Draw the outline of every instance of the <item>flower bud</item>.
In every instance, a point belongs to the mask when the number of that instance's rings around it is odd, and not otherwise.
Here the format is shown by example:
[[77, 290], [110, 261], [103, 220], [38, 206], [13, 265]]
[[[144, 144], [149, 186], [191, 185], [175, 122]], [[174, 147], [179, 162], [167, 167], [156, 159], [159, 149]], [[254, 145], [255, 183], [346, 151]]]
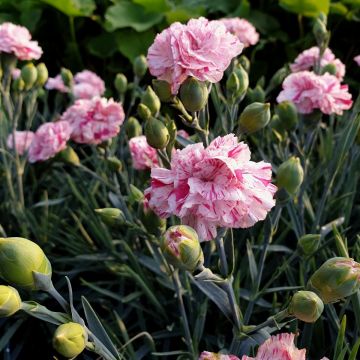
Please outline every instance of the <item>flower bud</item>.
[[258, 102], [262, 103], [265, 102], [265, 92], [261, 86], [260, 85], [256, 85], [256, 86], [254, 89], [248, 88], [247, 93], [247, 98], [249, 101], [249, 103]]
[[125, 128], [125, 129], [128, 139], [142, 135], [142, 127], [138, 120], [134, 117], [129, 117], [129, 118], [126, 123]]
[[298, 114], [297, 110], [295, 106], [292, 102], [288, 101], [284, 101], [277, 105], [275, 111], [278, 116], [283, 128], [286, 130], [291, 130], [295, 128], [298, 122]]
[[250, 61], [245, 55], [241, 55], [238, 59], [238, 63], [242, 66], [247, 73], [249, 73], [250, 67]]
[[153, 87], [155, 92], [159, 98], [162, 102], [170, 102], [173, 97], [172, 93], [171, 92], [171, 88], [169, 83], [165, 81], [161, 80], [153, 79], [152, 82]]
[[289, 75], [289, 71], [287, 67], [283, 67], [279, 69], [278, 69], [272, 77], [269, 82], [268, 91], [269, 91], [273, 89], [282, 84], [285, 78]]
[[31, 290], [38, 289], [34, 276], [34, 272], [35, 272], [51, 276], [51, 265], [49, 261], [42, 250], [38, 245], [31, 241], [23, 238], [14, 237], [12, 238], [0, 238], [0, 277], [11, 284]]
[[286, 161], [279, 166], [277, 174], [277, 182], [278, 188], [284, 188], [289, 194], [294, 195], [296, 194], [299, 188], [303, 181], [304, 174], [303, 169], [300, 163], [300, 159], [296, 157], [292, 157]]
[[29, 90], [30, 89], [32, 88], [35, 83], [37, 79], [38, 73], [37, 75], [37, 70], [33, 63], [29, 63], [22, 67], [21, 72], [21, 77], [23, 80], [25, 84], [25, 89]]
[[85, 329], [82, 325], [73, 322], [69, 322], [61, 325], [57, 328], [54, 334], [53, 339], [53, 346], [56, 351], [61, 355], [67, 358], [73, 358], [77, 356], [83, 352], [86, 346], [88, 336]]
[[257, 103], [257, 102], [249, 105], [244, 109], [239, 118], [239, 125], [241, 132], [249, 134], [259, 131], [263, 128], [269, 123], [271, 115], [270, 110], [270, 103]]
[[150, 208], [147, 200], [143, 199], [139, 204], [139, 218], [145, 228], [149, 233], [154, 235], [156, 236], [160, 236], [165, 232], [166, 228], [166, 219], [161, 218], [153, 212], [151, 208]]
[[37, 72], [37, 76], [36, 85], [40, 87], [42, 87], [47, 82], [48, 78], [48, 71], [46, 66], [44, 63], [40, 63], [36, 66]]
[[126, 90], [127, 92], [128, 83], [127, 79], [125, 75], [121, 73], [118, 73], [115, 78], [114, 83], [114, 85], [119, 94], [125, 94]]
[[156, 116], [159, 112], [160, 111], [161, 103], [159, 98], [154, 91], [149, 85], [146, 90], [143, 94], [141, 98], [141, 103], [147, 106], [150, 110], [152, 115]]
[[313, 28], [313, 33], [318, 45], [322, 45], [327, 38], [328, 36], [326, 25], [321, 19], [317, 18], [314, 23]]
[[134, 73], [137, 77], [141, 78], [145, 75], [148, 68], [148, 66], [146, 58], [144, 55], [140, 55], [135, 58], [133, 64], [133, 69]]
[[145, 133], [146, 139], [149, 145], [154, 148], [157, 149], [162, 149], [166, 147], [170, 139], [169, 131], [163, 122], [153, 117], [150, 118], [150, 119], [146, 121], [145, 126]]
[[95, 209], [95, 211], [99, 216], [102, 221], [108, 226], [114, 228], [119, 227], [124, 224], [125, 220], [126, 221], [125, 217], [123, 213], [120, 209], [116, 208], [104, 208], [102, 209]]
[[198, 266], [198, 265], [203, 263], [204, 257], [196, 231], [191, 227], [184, 225], [177, 225], [169, 228], [166, 232], [162, 239], [161, 247], [169, 263], [175, 266], [175, 267], [193, 272]]
[[249, 85], [249, 78], [248, 74], [244, 68], [240, 65], [240, 64], [234, 68], [234, 71], [239, 80], [239, 86], [237, 94], [237, 97], [241, 97], [241, 96], [245, 95]]
[[139, 202], [144, 199], [144, 195], [142, 191], [132, 184], [130, 184], [130, 193], [129, 191], [128, 202], [129, 200], [130, 204], [135, 204], [133, 203]]
[[65, 86], [67, 87], [71, 87], [73, 84], [73, 76], [72, 72], [68, 69], [64, 68], [61, 68], [61, 77]]
[[337, 69], [335, 65], [336, 64], [330, 63], [328, 63], [328, 64], [324, 66], [321, 70], [321, 74], [323, 74], [328, 73], [332, 75], [336, 75]]
[[149, 120], [151, 116], [151, 112], [149, 108], [145, 105], [141, 103], [140, 103], [137, 108], [137, 112], [140, 118], [144, 121]]
[[324, 305], [322, 301], [317, 294], [311, 291], [298, 291], [293, 296], [289, 305], [288, 310], [289, 314], [294, 316], [298, 319], [305, 322], [309, 323], [313, 323], [318, 320], [322, 313], [324, 309]]
[[0, 318], [7, 317], [8, 317], [12, 315], [21, 309], [21, 299], [19, 294], [17, 290], [14, 288], [10, 286], [0, 285]]
[[238, 77], [237, 77], [235, 72], [232, 72], [228, 78], [226, 82], [226, 89], [229, 94], [233, 94], [237, 93], [237, 92], [240, 87], [240, 85]]
[[117, 157], [113, 156], [106, 158], [106, 163], [108, 167], [111, 171], [120, 172], [122, 171], [123, 165], [121, 161]]
[[328, 260], [312, 275], [307, 285], [308, 289], [317, 293], [325, 304], [337, 301], [341, 299], [349, 296], [357, 292], [360, 288], [360, 264], [354, 261], [353, 259], [344, 257], [336, 257]]
[[16, 79], [12, 82], [12, 87], [13, 91], [17, 92], [19, 91], [23, 91], [25, 87], [25, 83], [21, 77], [20, 77]]
[[180, 99], [184, 106], [187, 111], [193, 112], [198, 111], [204, 108], [208, 100], [208, 90], [205, 83], [199, 81], [193, 77], [189, 77], [180, 87]]
[[79, 166], [80, 164], [80, 160], [77, 154], [71, 146], [67, 146], [64, 150], [60, 151], [56, 156], [56, 157], [58, 160], [70, 165]]
[[320, 242], [320, 238], [322, 237], [318, 234], [306, 234], [299, 239], [297, 245], [299, 253], [302, 255], [308, 256], [312, 254], [318, 249]]

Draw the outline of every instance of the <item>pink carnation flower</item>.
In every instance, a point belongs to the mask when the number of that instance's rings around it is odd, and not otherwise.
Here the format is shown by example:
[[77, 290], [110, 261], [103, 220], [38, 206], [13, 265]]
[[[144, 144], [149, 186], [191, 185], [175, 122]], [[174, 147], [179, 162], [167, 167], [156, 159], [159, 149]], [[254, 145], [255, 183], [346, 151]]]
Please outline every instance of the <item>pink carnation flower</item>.
[[219, 354], [206, 351], [203, 351], [200, 355], [199, 359], [197, 360], [240, 360], [237, 356], [233, 355], [231, 355]]
[[[319, 48], [315, 46], [304, 51], [297, 56], [293, 64], [290, 65], [291, 71], [296, 72], [313, 69], [313, 68], [318, 60], [319, 56]], [[324, 52], [320, 62], [320, 67], [322, 68], [329, 64], [333, 64], [336, 68], [336, 77], [343, 81], [345, 73], [345, 66], [340, 60], [336, 58], [332, 51], [328, 47]]]
[[52, 123], [46, 123], [41, 125], [36, 132], [33, 140], [29, 148], [28, 156], [29, 162], [33, 163], [46, 160], [54, 156], [59, 152], [65, 149], [67, 142], [70, 138], [71, 131], [71, 127], [69, 123], [65, 121], [59, 121]]
[[56, 77], [48, 79], [45, 85], [45, 88], [48, 90], [55, 90], [59, 91], [63, 93], [68, 93], [70, 90], [64, 83], [60, 74], [59, 73]]
[[28, 60], [39, 59], [42, 54], [42, 50], [37, 41], [31, 41], [31, 35], [27, 28], [7, 22], [0, 25], [0, 53], [2, 52], [14, 54], [18, 59], [23, 60]]
[[234, 57], [240, 54], [243, 48], [243, 44], [233, 35], [227, 31], [225, 26], [219, 21], [209, 21], [202, 17], [198, 19], [191, 19], [186, 25], [176, 22], [156, 36], [155, 40], [149, 49], [147, 57], [150, 73], [159, 79], [167, 81], [171, 86], [172, 93], [176, 94], [181, 84], [190, 76], [192, 76], [201, 81], [218, 82], [220, 81], [226, 68], [227, 68]]
[[262, 161], [257, 163], [250, 160], [251, 152], [246, 144], [238, 141], [234, 134], [230, 134], [223, 137], [217, 137], [205, 150], [202, 143], [190, 145], [181, 150], [177, 150], [172, 158], [171, 169], [157, 168], [151, 168], [151, 186], [145, 192], [151, 208], [162, 218], [175, 215], [181, 218], [183, 223], [192, 227], [196, 230], [201, 240], [211, 240], [217, 235], [217, 227], [245, 228], [250, 227], [260, 220], [265, 219], [266, 215], [275, 204], [273, 196], [277, 189], [271, 182], [272, 169], [271, 165]]
[[11, 75], [13, 80], [15, 80], [21, 76], [21, 70], [17, 68], [15, 68], [11, 70]]
[[[17, 152], [19, 155], [23, 155], [29, 148], [32, 141], [34, 137], [34, 133], [31, 131], [15, 131], [15, 145]], [[7, 139], [7, 147], [10, 149], [14, 149], [14, 139], [13, 134], [9, 134], [8, 138]]]
[[190, 137], [190, 136], [187, 132], [186, 130], [181, 129], [177, 131], [177, 135], [178, 135], [186, 139], [189, 139]]
[[138, 136], [130, 139], [129, 142], [129, 146], [134, 168], [138, 170], [144, 170], [149, 169], [158, 165], [157, 153], [155, 149], [150, 146], [147, 142], [145, 136]]
[[357, 63], [358, 66], [360, 66], [360, 55], [356, 55], [358, 56], [355, 56], [353, 60]]
[[237, 18], [224, 18], [220, 20], [226, 27], [229, 32], [236, 36], [240, 41], [240, 42], [244, 44], [244, 47], [248, 47], [256, 44], [259, 40], [259, 34], [254, 26], [247, 20], [236, 17]]
[[290, 74], [284, 81], [282, 85], [283, 89], [278, 96], [277, 100], [279, 103], [286, 100], [291, 101], [295, 104], [299, 112], [304, 114], [308, 114], [312, 112], [316, 109], [320, 109], [325, 114], [330, 114], [335, 113], [341, 115], [343, 111], [349, 109], [352, 105], [351, 95], [348, 91], [347, 85], [341, 85], [339, 80], [334, 76], [327, 73], [323, 75], [316, 75], [315, 73], [306, 71]]
[[76, 74], [74, 78], [75, 84], [73, 89], [73, 93], [75, 98], [88, 99], [92, 98], [96, 96], [101, 96], [105, 91], [105, 85], [103, 80], [97, 75], [93, 72], [88, 70], [84, 70]]
[[91, 144], [99, 144], [107, 140], [112, 138], [118, 134], [125, 117], [123, 109], [120, 103], [115, 102], [111, 99], [110, 99], [96, 97], [91, 99], [79, 99], [62, 114], [61, 119], [69, 122], [72, 128], [71, 139], [78, 143]]

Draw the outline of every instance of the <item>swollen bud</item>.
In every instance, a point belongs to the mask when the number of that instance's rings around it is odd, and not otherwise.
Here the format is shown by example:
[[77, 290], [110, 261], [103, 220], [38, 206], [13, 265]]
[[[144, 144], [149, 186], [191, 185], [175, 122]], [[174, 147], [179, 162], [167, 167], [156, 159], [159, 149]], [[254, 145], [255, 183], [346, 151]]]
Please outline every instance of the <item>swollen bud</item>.
[[125, 94], [126, 90], [127, 92], [128, 83], [127, 79], [125, 75], [121, 73], [118, 73], [115, 78], [114, 81], [114, 85], [119, 94]]
[[336, 64], [330, 63], [328, 63], [328, 64], [324, 66], [321, 70], [321, 74], [323, 74], [328, 73], [332, 75], [336, 75], [337, 71], [337, 69], [335, 65]]
[[161, 244], [161, 248], [169, 263], [178, 268], [192, 272], [204, 261], [204, 257], [196, 231], [191, 227], [183, 225], [177, 225], [169, 228], [162, 239]]
[[243, 67], [240, 64], [235, 67], [233, 71], [230, 75], [226, 83], [226, 86], [227, 92], [233, 102], [241, 98], [245, 95], [249, 85], [249, 79], [248, 74]]
[[71, 146], [67, 146], [67, 147], [56, 155], [56, 157], [58, 160], [71, 165], [78, 166], [80, 165], [80, 161], [79, 157], [72, 147]]
[[319, 18], [317, 18], [314, 23], [313, 28], [313, 33], [318, 45], [320, 46], [321, 45], [327, 40], [328, 35], [326, 27], [326, 24]]
[[170, 137], [169, 131], [163, 122], [153, 117], [150, 118], [150, 119], [146, 121], [145, 126], [145, 133], [146, 139], [149, 145], [154, 148], [157, 149], [164, 149], [167, 145], [169, 143]]
[[256, 87], [254, 89], [248, 88], [247, 93], [247, 98], [249, 101], [251, 103], [255, 102], [259, 102], [263, 103], [265, 100], [265, 92], [263, 88], [259, 85], [256, 85]]
[[14, 314], [19, 310], [21, 309], [21, 299], [19, 294], [18, 291], [14, 288], [10, 286], [0, 285], [0, 318], [8, 317]]
[[138, 120], [134, 117], [129, 117], [129, 118], [126, 123], [125, 128], [125, 129], [128, 139], [142, 135], [142, 129], [141, 125]]
[[154, 91], [149, 85], [146, 90], [143, 94], [141, 98], [141, 103], [147, 106], [150, 110], [152, 115], [156, 116], [159, 112], [160, 111], [161, 103], [159, 98]]
[[238, 121], [239, 125], [240, 131], [244, 133], [250, 134], [258, 131], [265, 127], [269, 122], [271, 117], [270, 108], [270, 103], [260, 103], [256, 102], [249, 105], [244, 109], [240, 116]]
[[66, 87], [72, 87], [73, 83], [73, 76], [72, 72], [68, 69], [64, 68], [61, 68], [61, 72], [60, 72], [63, 82]]
[[288, 309], [289, 314], [296, 317], [298, 319], [307, 323], [313, 323], [318, 320], [322, 313], [324, 309], [324, 304], [317, 294], [311, 291], [297, 291], [292, 298], [290, 303]]
[[306, 234], [301, 237], [298, 241], [297, 247], [300, 254], [306, 256], [312, 255], [318, 248], [319, 247], [321, 235], [317, 234]]
[[344, 257], [336, 257], [328, 260], [312, 275], [307, 285], [308, 289], [317, 293], [325, 304], [337, 301], [356, 293], [360, 288], [360, 264], [354, 261], [353, 259]]
[[121, 161], [121, 160], [114, 156], [111, 156], [106, 159], [106, 163], [108, 167], [111, 171], [117, 172], [121, 172], [122, 168], [123, 170], [123, 165]]
[[208, 90], [204, 82], [199, 82], [196, 78], [190, 77], [180, 86], [180, 99], [184, 106], [187, 111], [194, 112], [198, 111], [204, 108], [208, 100]]
[[12, 90], [16, 92], [21, 91], [23, 91], [25, 87], [25, 83], [21, 77], [19, 77], [13, 81], [12, 84]]
[[286, 161], [279, 166], [277, 174], [277, 186], [280, 188], [284, 188], [289, 194], [294, 195], [296, 194], [299, 188], [303, 181], [304, 175], [303, 169], [300, 163], [300, 159], [296, 157], [292, 157]]
[[238, 59], [238, 63], [242, 66], [247, 73], [249, 73], [250, 69], [250, 61], [245, 55], [241, 55]]
[[153, 87], [155, 92], [159, 98], [162, 102], [168, 102], [172, 100], [173, 96], [171, 92], [171, 88], [169, 83], [165, 81], [161, 80], [153, 79], [152, 82]]
[[22, 67], [21, 72], [21, 77], [25, 84], [25, 89], [28, 90], [32, 88], [35, 83], [37, 79], [38, 73], [37, 75], [37, 70], [33, 63], [29, 63]]
[[71, 322], [60, 325], [57, 329], [54, 334], [53, 339], [53, 346], [56, 351], [61, 355], [67, 358], [73, 358], [77, 356], [83, 352], [86, 346], [88, 338], [87, 332], [83, 326], [77, 323]]
[[288, 101], [284, 101], [277, 105], [275, 111], [278, 116], [279, 116], [279, 120], [282, 126], [285, 130], [291, 130], [295, 128], [298, 122], [298, 114], [297, 110], [295, 106], [292, 102]]
[[0, 277], [11, 284], [31, 290], [38, 289], [34, 276], [34, 273], [39, 273], [45, 275], [51, 276], [51, 264], [40, 247], [35, 243], [29, 240], [22, 238], [15, 237], [11, 238], [0, 238]]
[[126, 220], [125, 217], [123, 213], [120, 209], [116, 208], [104, 208], [102, 209], [95, 209], [95, 211], [99, 216], [102, 221], [108, 226], [114, 228], [121, 227], [119, 226], [123, 225]]
[[36, 85], [40, 87], [42, 87], [47, 82], [48, 78], [48, 71], [46, 66], [44, 63], [40, 63], [36, 65], [37, 72], [37, 76]]
[[134, 60], [133, 67], [134, 74], [138, 77], [141, 78], [145, 75], [148, 68], [148, 66], [146, 58], [144, 55], [139, 55], [141, 56], [137, 56]]
[[151, 116], [151, 112], [149, 108], [145, 105], [141, 103], [140, 103], [137, 108], [137, 112], [140, 118], [144, 121], [149, 120]]

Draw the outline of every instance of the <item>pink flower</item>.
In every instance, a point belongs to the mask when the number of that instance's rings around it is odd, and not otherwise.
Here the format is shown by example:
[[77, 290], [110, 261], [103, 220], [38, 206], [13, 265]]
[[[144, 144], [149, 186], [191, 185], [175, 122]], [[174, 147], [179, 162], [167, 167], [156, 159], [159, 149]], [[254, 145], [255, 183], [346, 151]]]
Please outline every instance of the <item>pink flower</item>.
[[199, 359], [197, 360], [239, 360], [238, 356], [232, 355], [219, 354], [206, 351], [203, 351], [200, 355]]
[[353, 60], [357, 63], [358, 66], [360, 66], [360, 55], [356, 55], [358, 56], [355, 56]]
[[323, 75], [316, 75], [315, 73], [306, 71], [290, 74], [284, 81], [282, 85], [283, 89], [277, 97], [277, 101], [280, 102], [288, 100], [294, 103], [300, 113], [307, 114], [312, 112], [316, 109], [320, 109], [323, 113], [328, 114], [335, 113], [341, 115], [343, 111], [349, 109], [352, 105], [351, 95], [348, 91], [348, 87], [345, 85], [341, 85], [339, 80], [334, 76], [327, 73]]
[[66, 86], [65, 85], [60, 74], [59, 73], [56, 77], [48, 79], [45, 85], [45, 88], [49, 90], [57, 90], [63, 93], [67, 93], [70, 92], [70, 89]]
[[256, 357], [249, 357], [244, 355], [241, 360], [305, 360], [306, 353], [306, 349], [298, 350], [294, 344], [295, 335], [291, 333], [282, 333], [267, 339], [259, 348]]
[[[313, 69], [313, 68], [318, 60], [319, 56], [319, 48], [315, 46], [304, 51], [298, 55], [293, 64], [290, 65], [291, 71], [296, 72]], [[336, 58], [332, 51], [328, 48], [325, 50], [320, 62], [320, 67], [322, 68], [327, 65], [331, 64], [335, 65], [336, 69], [336, 77], [343, 81], [345, 73], [345, 66], [340, 60]]]
[[7, 22], [0, 25], [0, 52], [11, 53], [15, 55], [18, 59], [22, 60], [26, 60], [39, 59], [42, 54], [42, 50], [37, 41], [31, 41], [31, 35], [27, 28]]
[[186, 139], [189, 139], [190, 137], [190, 136], [186, 131], [186, 130], [181, 129], [177, 131], [177, 135], [178, 135]]
[[105, 91], [105, 85], [103, 80], [97, 75], [91, 71], [87, 70], [83, 70], [83, 71], [76, 74], [74, 78], [75, 84], [73, 90], [74, 98], [89, 99], [96, 96], [102, 96]]
[[121, 104], [113, 101], [112, 99], [95, 97], [91, 99], [79, 99], [63, 113], [60, 120], [68, 121], [72, 128], [71, 139], [78, 143], [91, 144], [99, 144], [117, 135], [124, 120], [125, 115]]
[[223, 137], [217, 137], [205, 150], [202, 143], [190, 145], [181, 150], [177, 150], [172, 158], [171, 169], [157, 168], [151, 168], [151, 185], [145, 192], [151, 208], [162, 218], [175, 215], [181, 218], [183, 224], [193, 227], [197, 232], [201, 240], [211, 240], [217, 235], [217, 227], [245, 228], [250, 227], [260, 220], [264, 220], [268, 212], [275, 204], [273, 196], [277, 189], [271, 182], [272, 169], [271, 165], [262, 161], [257, 163], [250, 160], [251, 152], [246, 144], [238, 141], [234, 134], [230, 134]]
[[236, 36], [240, 41], [240, 42], [244, 44], [244, 47], [248, 47], [256, 44], [259, 40], [259, 35], [257, 32], [255, 27], [247, 20], [236, 17], [237, 18], [224, 18], [220, 20], [226, 27], [229, 32]]
[[[34, 133], [31, 131], [15, 131], [15, 145], [17, 152], [19, 155], [23, 155], [28, 149], [34, 137]], [[14, 139], [13, 134], [9, 134], [9, 135], [7, 139], [7, 146], [10, 150], [14, 148]]]
[[52, 123], [46, 123], [41, 125], [36, 132], [33, 140], [29, 148], [28, 156], [29, 162], [33, 163], [35, 162], [47, 160], [66, 148], [66, 144], [70, 137], [71, 131], [71, 127], [69, 123], [65, 121], [60, 121]]
[[158, 165], [157, 153], [156, 150], [149, 145], [148, 144], [145, 136], [138, 136], [130, 139], [129, 142], [129, 146], [134, 168], [138, 170], [144, 170], [149, 169]]
[[11, 75], [13, 80], [15, 80], [21, 76], [21, 70], [17, 68], [15, 68], [11, 70]]
[[191, 19], [186, 25], [176, 22], [156, 36], [154, 43], [149, 47], [147, 58], [151, 74], [161, 80], [164, 80], [171, 84], [172, 93], [176, 94], [181, 84], [190, 76], [192, 76], [201, 81], [218, 82], [220, 81], [226, 68], [228, 67], [232, 59], [241, 53], [243, 46], [238, 39], [227, 31], [225, 26], [219, 21], [209, 21], [202, 17], [198, 19]]

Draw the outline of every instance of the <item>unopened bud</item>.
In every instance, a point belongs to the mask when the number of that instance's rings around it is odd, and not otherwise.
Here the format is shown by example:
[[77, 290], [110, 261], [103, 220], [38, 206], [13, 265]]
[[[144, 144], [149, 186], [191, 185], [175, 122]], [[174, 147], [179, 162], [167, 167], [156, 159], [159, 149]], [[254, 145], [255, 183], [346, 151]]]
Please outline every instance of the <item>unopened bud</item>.
[[166, 219], [161, 218], [157, 215], [152, 210], [149, 206], [147, 199], [143, 199], [139, 204], [139, 212], [140, 212], [139, 216], [140, 220], [145, 228], [149, 233], [154, 235], [156, 236], [160, 236], [165, 232], [166, 228]]
[[299, 188], [303, 181], [304, 175], [303, 169], [300, 162], [300, 159], [296, 157], [292, 157], [286, 161], [279, 166], [277, 174], [277, 186], [280, 188], [284, 188], [289, 194], [294, 195], [296, 194]]
[[11, 284], [31, 290], [38, 289], [33, 273], [39, 273], [45, 275], [51, 276], [51, 264], [40, 247], [32, 241], [22, 238], [12, 237], [14, 238], [0, 238], [0, 277]]
[[73, 76], [72, 72], [68, 69], [64, 68], [61, 68], [61, 73], [60, 71], [61, 77], [63, 82], [66, 87], [72, 87], [73, 83]]
[[290, 303], [288, 309], [289, 314], [294, 316], [300, 320], [309, 323], [313, 323], [318, 320], [324, 310], [324, 306], [323, 302], [317, 294], [311, 291], [297, 291], [292, 298]]
[[235, 73], [236, 72], [232, 72], [226, 82], [226, 89], [229, 94], [232, 94], [237, 93], [238, 90], [240, 86], [239, 80]]
[[37, 86], [42, 87], [47, 82], [48, 78], [48, 71], [46, 66], [44, 63], [40, 63], [36, 66], [37, 70], [37, 77], [36, 84]]
[[247, 93], [247, 99], [248, 99], [250, 103], [257, 102], [263, 103], [265, 100], [265, 92], [263, 88], [260, 85], [256, 85], [256, 86], [254, 89], [248, 88]]
[[121, 73], [118, 73], [115, 78], [114, 83], [114, 85], [119, 94], [125, 94], [126, 90], [127, 92], [128, 83], [127, 79], [125, 75]]
[[168, 261], [177, 268], [183, 269], [192, 272], [204, 261], [204, 257], [197, 233], [193, 228], [183, 225], [177, 225], [169, 228], [162, 239], [161, 247]]
[[147, 106], [150, 110], [152, 115], [155, 116], [159, 113], [161, 105], [160, 99], [159, 98], [154, 91], [149, 85], [146, 90], [143, 94], [141, 98], [141, 103]]
[[317, 18], [314, 23], [313, 28], [313, 33], [318, 45], [320, 46], [321, 45], [327, 40], [328, 35], [326, 27], [326, 24], [319, 18]]
[[22, 67], [21, 72], [21, 77], [23, 80], [25, 84], [25, 89], [28, 90], [32, 88], [35, 83], [37, 79], [38, 73], [37, 75], [37, 70], [33, 63], [29, 63]]
[[12, 90], [16, 92], [21, 91], [23, 91], [25, 87], [25, 83], [21, 77], [19, 77], [13, 81], [12, 84]]
[[142, 129], [141, 125], [138, 120], [134, 117], [129, 117], [129, 118], [126, 123], [125, 128], [125, 129], [128, 139], [142, 135]]
[[159, 98], [162, 102], [170, 102], [173, 97], [172, 93], [171, 92], [171, 88], [169, 83], [165, 81], [161, 80], [154, 79], [153, 81], [152, 79], [152, 84], [155, 92]]
[[71, 322], [60, 325], [57, 329], [54, 334], [53, 339], [53, 346], [56, 351], [61, 355], [67, 358], [73, 358], [77, 356], [83, 352], [86, 346], [88, 338], [87, 332], [83, 326], [77, 323]]
[[19, 294], [17, 290], [14, 288], [10, 286], [0, 285], [0, 318], [7, 317], [8, 317], [12, 315], [21, 309], [21, 299]]
[[121, 171], [123, 167], [121, 160], [114, 156], [111, 156], [106, 159], [106, 163], [108, 167], [111, 171], [120, 172], [122, 172]]
[[108, 226], [113, 228], [117, 228], [122, 226], [126, 220], [124, 215], [123, 213], [120, 209], [116, 208], [105, 208], [101, 209], [95, 209], [95, 211], [99, 216], [102, 221]]
[[145, 133], [146, 139], [149, 145], [154, 148], [157, 149], [164, 149], [167, 145], [169, 143], [170, 137], [169, 131], [163, 122], [153, 117], [150, 118], [150, 119], [146, 121], [145, 126]]
[[297, 110], [295, 106], [292, 102], [288, 101], [284, 101], [277, 105], [275, 111], [276, 113], [279, 117], [280, 122], [282, 126], [285, 130], [291, 130], [295, 128], [298, 122], [298, 114]]
[[242, 66], [247, 73], [249, 73], [250, 69], [250, 61], [245, 55], [241, 55], [238, 59], [238, 63]]
[[132, 184], [130, 184], [130, 191], [128, 199], [131, 205], [132, 204], [142, 201], [144, 199], [144, 195], [142, 191]]
[[271, 79], [270, 79], [269, 83], [268, 92], [271, 88], [271, 90], [282, 84], [285, 78], [289, 75], [289, 71], [287, 67], [283, 67], [278, 70], [275, 73]]
[[328, 63], [328, 64], [324, 66], [321, 70], [321, 74], [323, 74], [328, 73], [332, 75], [336, 75], [337, 71], [337, 69], [335, 65], [336, 64], [330, 63]]
[[271, 117], [270, 108], [270, 103], [257, 103], [257, 102], [249, 105], [244, 109], [239, 118], [239, 127], [241, 132], [249, 134], [256, 132], [264, 128], [269, 122]]
[[144, 121], [145, 121], [151, 118], [151, 112], [149, 108], [145, 105], [141, 103], [140, 103], [137, 108], [137, 112], [140, 118]]
[[144, 55], [139, 55], [141, 56], [137, 56], [134, 60], [133, 67], [134, 74], [138, 77], [141, 78], [145, 75], [148, 68], [148, 66], [146, 58]]
[[80, 165], [80, 161], [79, 157], [72, 147], [71, 146], [67, 146], [67, 147], [56, 155], [56, 157], [58, 160], [71, 165], [78, 166]]
[[297, 246], [299, 251], [301, 255], [303, 255], [308, 256], [312, 254], [318, 249], [320, 242], [321, 236], [318, 234], [306, 234], [299, 238]]
[[184, 106], [187, 111], [194, 112], [198, 111], [204, 108], [208, 100], [208, 90], [205, 83], [199, 81], [193, 77], [189, 77], [180, 87], [180, 99]]

